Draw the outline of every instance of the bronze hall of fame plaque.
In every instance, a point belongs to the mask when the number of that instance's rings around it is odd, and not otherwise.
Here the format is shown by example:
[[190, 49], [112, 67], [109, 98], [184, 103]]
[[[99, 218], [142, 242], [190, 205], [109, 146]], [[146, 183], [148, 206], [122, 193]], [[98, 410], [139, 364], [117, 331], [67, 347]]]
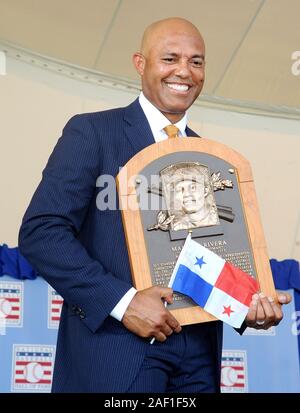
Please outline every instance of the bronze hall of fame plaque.
[[[266, 294], [275, 297], [275, 292], [264, 235], [260, 219], [251, 168], [247, 160], [235, 151], [223, 144], [202, 138], [173, 138], [147, 147], [133, 157], [121, 170], [117, 178], [119, 199], [134, 285], [139, 290], [155, 285], [167, 286], [177, 259], [187, 236], [191, 230], [193, 239], [257, 279], [261, 290]], [[213, 316], [206, 312], [185, 295], [175, 294], [173, 304], [167, 307], [182, 325], [216, 320]]]

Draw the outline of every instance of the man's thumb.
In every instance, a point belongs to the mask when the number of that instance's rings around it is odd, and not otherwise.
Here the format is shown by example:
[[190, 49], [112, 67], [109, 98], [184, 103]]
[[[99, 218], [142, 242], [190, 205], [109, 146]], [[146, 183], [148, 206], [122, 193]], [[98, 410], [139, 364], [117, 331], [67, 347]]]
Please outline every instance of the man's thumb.
[[160, 292], [159, 290], [161, 298], [166, 298], [168, 296], [172, 296], [173, 294], [173, 290], [171, 288], [165, 287], [160, 287]]

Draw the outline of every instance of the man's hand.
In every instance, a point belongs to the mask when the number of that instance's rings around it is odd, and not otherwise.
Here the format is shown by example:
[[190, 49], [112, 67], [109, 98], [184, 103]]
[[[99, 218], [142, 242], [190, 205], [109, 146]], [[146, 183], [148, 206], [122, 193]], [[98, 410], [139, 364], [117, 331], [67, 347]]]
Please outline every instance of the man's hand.
[[282, 319], [283, 315], [281, 307], [282, 304], [287, 304], [291, 302], [292, 298], [290, 294], [281, 292], [277, 294], [278, 304], [273, 297], [267, 297], [262, 293], [253, 295], [251, 304], [245, 321], [247, 326], [252, 328], [259, 329], [267, 329], [274, 325], [278, 325]]
[[170, 304], [171, 304], [173, 300], [172, 297], [173, 293], [172, 289], [156, 286], [137, 292], [128, 307], [122, 319], [122, 323], [128, 330], [141, 337], [155, 337], [156, 340], [162, 342], [175, 331], [177, 333], [181, 332], [181, 327], [178, 322], [165, 307], [163, 300]]

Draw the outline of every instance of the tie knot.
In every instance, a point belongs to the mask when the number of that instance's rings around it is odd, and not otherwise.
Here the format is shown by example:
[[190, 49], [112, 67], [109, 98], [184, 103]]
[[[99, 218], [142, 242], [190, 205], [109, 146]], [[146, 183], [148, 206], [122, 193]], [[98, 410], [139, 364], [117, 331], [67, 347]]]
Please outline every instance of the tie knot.
[[169, 139], [170, 138], [174, 138], [179, 137], [178, 134], [179, 130], [175, 125], [171, 124], [169, 125], [164, 128], [163, 128], [166, 133], [167, 133]]

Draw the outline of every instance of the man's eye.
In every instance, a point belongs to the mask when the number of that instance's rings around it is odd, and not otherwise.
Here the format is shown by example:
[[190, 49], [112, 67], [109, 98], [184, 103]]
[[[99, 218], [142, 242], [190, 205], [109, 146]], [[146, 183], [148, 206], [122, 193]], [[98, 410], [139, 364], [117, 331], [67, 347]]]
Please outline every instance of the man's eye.
[[170, 63], [174, 62], [174, 58], [170, 57], [171, 58], [163, 58], [162, 60], [165, 62]]
[[192, 60], [192, 65], [197, 67], [201, 67], [204, 66], [204, 60], [200, 59], [196, 59], [198, 60]]

